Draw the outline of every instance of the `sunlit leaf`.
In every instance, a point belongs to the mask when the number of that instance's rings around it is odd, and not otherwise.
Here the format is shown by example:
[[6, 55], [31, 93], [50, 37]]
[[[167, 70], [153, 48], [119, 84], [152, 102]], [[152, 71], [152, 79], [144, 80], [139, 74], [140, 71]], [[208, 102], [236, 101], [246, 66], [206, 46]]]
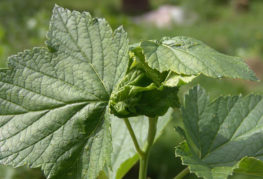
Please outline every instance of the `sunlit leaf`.
[[89, 13], [72, 11], [56, 6], [53, 11], [47, 42], [48, 49], [44, 48], [36, 48], [22, 52], [9, 58], [9, 70], [0, 70], [0, 164], [16, 166], [28, 165], [34, 168], [40, 166], [48, 178], [84, 178], [95, 179], [103, 168], [111, 163], [111, 132], [108, 105], [109, 98], [115, 86], [124, 75], [128, 67], [128, 42], [126, 33], [120, 28], [113, 32], [108, 23], [103, 19], [92, 18]]
[[[184, 130], [184, 134], [186, 141], [179, 145], [176, 149], [176, 155], [181, 157], [184, 164], [189, 166], [190, 170], [199, 176], [208, 179], [222, 179], [226, 178], [233, 173], [233, 170], [239, 167], [241, 168], [236, 171], [247, 173], [251, 172], [251, 167], [247, 162], [252, 162], [242, 158], [247, 157], [253, 157], [259, 160], [263, 160], [263, 108], [263, 97], [258, 95], [240, 96], [233, 96], [221, 97], [212, 102], [210, 102], [208, 97], [203, 89], [199, 87], [193, 87], [185, 97], [185, 104], [182, 110], [183, 114]], [[261, 173], [258, 168], [254, 168], [257, 172]]]
[[221, 78], [223, 77], [238, 78], [249, 80], [257, 80], [254, 74], [248, 67], [242, 59], [238, 57], [234, 57], [222, 54], [209, 47], [201, 41], [188, 37], [180, 36], [170, 38], [164, 38], [159, 41], [145, 41], [140, 43], [139, 45], [142, 51], [145, 56], [145, 61], [150, 67], [159, 71], [159, 72], [170, 71], [174, 72], [181, 75], [199, 75], [200, 73], [210, 77]]

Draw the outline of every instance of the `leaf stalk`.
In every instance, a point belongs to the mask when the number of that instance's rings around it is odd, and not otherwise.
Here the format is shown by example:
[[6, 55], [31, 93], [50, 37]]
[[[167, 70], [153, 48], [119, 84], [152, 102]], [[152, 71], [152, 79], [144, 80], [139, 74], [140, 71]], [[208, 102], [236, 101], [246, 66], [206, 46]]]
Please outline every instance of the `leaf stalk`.
[[127, 128], [129, 132], [135, 147], [137, 152], [138, 152], [140, 156], [144, 155], [144, 153], [141, 149], [139, 145], [135, 134], [129, 121], [128, 118], [124, 118], [124, 121]]
[[148, 162], [149, 158], [150, 150], [154, 142], [155, 137], [156, 135], [157, 127], [158, 117], [154, 118], [148, 118], [149, 125], [148, 132], [147, 140], [147, 144], [144, 151], [141, 149], [138, 143], [136, 136], [128, 119], [129, 118], [124, 118], [124, 121], [129, 132], [135, 147], [137, 152], [138, 152], [140, 159], [139, 178], [140, 179], [146, 179], [147, 177]]
[[188, 167], [187, 167], [179, 173], [174, 179], [182, 179], [188, 174], [189, 174], [190, 171]]
[[154, 118], [148, 118], [149, 124], [147, 140], [147, 144], [144, 153], [144, 155], [140, 155], [140, 164], [139, 175], [139, 179], [146, 179], [147, 177], [148, 162], [149, 160], [150, 150], [154, 142], [155, 137], [156, 135], [157, 127], [158, 117]]

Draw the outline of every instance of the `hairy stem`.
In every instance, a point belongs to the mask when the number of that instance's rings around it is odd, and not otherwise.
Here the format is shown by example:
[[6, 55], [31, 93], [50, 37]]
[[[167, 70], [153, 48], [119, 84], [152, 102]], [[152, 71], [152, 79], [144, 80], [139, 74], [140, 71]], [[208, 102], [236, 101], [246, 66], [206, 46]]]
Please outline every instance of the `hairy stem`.
[[183, 179], [188, 173], [189, 175], [189, 168], [188, 167], [186, 168], [179, 173], [174, 179]]
[[148, 162], [149, 158], [150, 150], [154, 142], [155, 137], [156, 133], [157, 127], [158, 118], [148, 118], [149, 124], [147, 140], [147, 143], [146, 148], [144, 152], [144, 155], [140, 155], [140, 164], [139, 175], [139, 179], [146, 179], [147, 175]]

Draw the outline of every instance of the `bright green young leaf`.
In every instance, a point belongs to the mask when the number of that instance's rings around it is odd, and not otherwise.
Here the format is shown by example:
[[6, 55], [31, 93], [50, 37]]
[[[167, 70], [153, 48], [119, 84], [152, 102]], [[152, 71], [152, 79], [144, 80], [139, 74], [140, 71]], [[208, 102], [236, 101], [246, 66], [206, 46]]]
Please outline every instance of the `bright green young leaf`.
[[241, 159], [245, 157], [254, 157], [263, 161], [263, 96], [251, 95], [243, 97], [239, 96], [235, 96], [221, 97], [210, 103], [209, 99], [204, 90], [199, 87], [193, 87], [185, 97], [185, 104], [182, 110], [183, 114], [183, 120], [185, 128], [183, 132], [187, 142], [183, 143], [176, 148], [176, 156], [180, 156], [184, 164], [189, 166], [190, 170], [199, 176], [208, 179], [225, 179], [231, 174], [235, 168], [241, 167], [242, 172], [246, 173], [249, 169], [246, 172], [245, 158], [240, 162]]
[[[139, 157], [136, 151], [129, 133], [123, 121], [115, 117], [111, 119], [112, 131], [112, 141], [113, 145], [112, 160], [112, 168], [108, 171], [109, 179], [121, 179], [139, 159]], [[146, 145], [147, 136], [148, 128], [148, 122], [146, 117], [140, 116], [138, 117], [134, 117], [129, 119], [137, 138], [138, 142], [142, 147]], [[159, 117], [157, 127], [156, 141], [159, 138], [162, 132], [167, 125], [171, 119], [171, 115], [173, 111], [172, 109], [169, 109], [167, 113], [163, 116]]]
[[238, 78], [250, 80], [257, 80], [253, 72], [252, 72], [241, 58], [225, 55], [216, 51], [208, 46], [202, 42], [192, 38], [181, 36], [170, 38], [164, 38], [159, 41], [145, 41], [139, 44], [145, 57], [145, 61], [150, 67], [159, 71], [159, 72], [170, 71], [174, 72], [180, 75], [198, 75], [201, 73], [207, 76], [212, 77], [219, 78], [223, 77]]
[[0, 71], [0, 164], [16, 166], [28, 165], [34, 168], [40, 166], [48, 178], [82, 178], [95, 179], [103, 168], [110, 163], [112, 146], [111, 141], [111, 132], [108, 108], [108, 101], [115, 86], [124, 75], [128, 67], [128, 45], [127, 34], [120, 28], [113, 32], [108, 23], [103, 19], [92, 18], [89, 13], [72, 11], [55, 6], [49, 30], [47, 43], [49, 50], [45, 48], [35, 48], [18, 54], [9, 58], [9, 69]]

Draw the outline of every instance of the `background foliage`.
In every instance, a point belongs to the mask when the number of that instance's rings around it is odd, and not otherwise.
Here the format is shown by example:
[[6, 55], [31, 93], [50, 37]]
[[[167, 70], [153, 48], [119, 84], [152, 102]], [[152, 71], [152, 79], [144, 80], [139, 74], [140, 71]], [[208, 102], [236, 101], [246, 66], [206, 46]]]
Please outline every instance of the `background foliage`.
[[[81, 0], [51, 0], [47, 1], [43, 0], [2, 0], [0, 3], [0, 68], [6, 67], [7, 57], [19, 51], [30, 48], [34, 46], [43, 46], [52, 9], [55, 3], [70, 9], [90, 11], [92, 15], [106, 18], [114, 28], [122, 24], [129, 35], [129, 39], [133, 42], [149, 39], [158, 39], [164, 36], [173, 36], [182, 35], [191, 36], [205, 42], [210, 46], [222, 52], [232, 55], [242, 56], [256, 73], [259, 79], [263, 80], [263, 26], [262, 22], [263, 16], [263, 2], [260, 0], [251, 0], [247, 11], [239, 11], [235, 9], [234, 0], [155, 0], [150, 1], [152, 9], [156, 9], [162, 5], [167, 4], [179, 6], [190, 12], [197, 14], [198, 18], [193, 24], [175, 25], [165, 28], [158, 28], [152, 25], [138, 24], [134, 22], [132, 16], [124, 13], [121, 9], [121, 0], [99, 0], [95, 1]], [[182, 124], [180, 115], [176, 113], [175, 118], [179, 120], [169, 125], [160, 139], [155, 145], [150, 161], [149, 175], [153, 179], [161, 179], [172, 178], [184, 167], [179, 165], [181, 160], [174, 158], [174, 146], [181, 142], [181, 138], [175, 135], [174, 127]], [[181, 89], [179, 97], [181, 100], [185, 91], [197, 83], [204, 87], [212, 99], [220, 95], [237, 94], [241, 93], [246, 94], [251, 91], [263, 94], [263, 83], [258, 83], [243, 81], [224, 80], [226, 79], [216, 80], [201, 76]], [[0, 179], [33, 178], [43, 178], [39, 170], [31, 170], [22, 168], [15, 169], [0, 167]], [[135, 178], [138, 169], [136, 165], [125, 178]], [[233, 176], [232, 178], [239, 178], [242, 176]], [[192, 175], [187, 178], [196, 178]]]

